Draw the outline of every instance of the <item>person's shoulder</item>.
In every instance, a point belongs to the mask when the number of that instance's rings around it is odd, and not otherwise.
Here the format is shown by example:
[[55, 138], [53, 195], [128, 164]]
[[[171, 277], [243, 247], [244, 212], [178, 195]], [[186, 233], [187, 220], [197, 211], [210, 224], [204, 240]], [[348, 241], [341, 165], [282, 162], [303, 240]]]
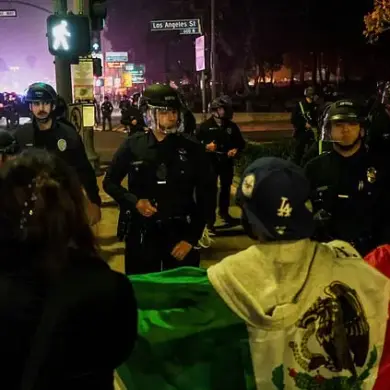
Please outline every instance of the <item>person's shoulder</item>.
[[72, 123], [62, 119], [58, 119], [56, 122], [56, 129], [59, 133], [67, 137], [67, 138], [71, 140], [75, 140], [75, 141], [79, 139], [79, 135], [76, 128], [75, 127]]
[[328, 152], [324, 152], [317, 156], [316, 156], [309, 160], [305, 166], [305, 170], [311, 170], [316, 169], [323, 166], [328, 162], [331, 157], [331, 152], [327, 151]]

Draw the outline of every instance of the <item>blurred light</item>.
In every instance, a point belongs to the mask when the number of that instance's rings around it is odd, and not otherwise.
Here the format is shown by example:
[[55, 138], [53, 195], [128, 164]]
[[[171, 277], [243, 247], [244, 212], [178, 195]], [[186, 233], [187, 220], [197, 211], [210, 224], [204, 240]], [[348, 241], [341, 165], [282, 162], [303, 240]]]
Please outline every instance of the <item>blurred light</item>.
[[64, 20], [62, 20], [60, 24], [57, 25], [52, 28], [52, 34], [54, 38], [53, 45], [53, 50], [57, 50], [62, 46], [63, 49], [67, 51], [69, 48], [68, 38], [70, 38], [71, 34], [68, 30], [68, 23]]

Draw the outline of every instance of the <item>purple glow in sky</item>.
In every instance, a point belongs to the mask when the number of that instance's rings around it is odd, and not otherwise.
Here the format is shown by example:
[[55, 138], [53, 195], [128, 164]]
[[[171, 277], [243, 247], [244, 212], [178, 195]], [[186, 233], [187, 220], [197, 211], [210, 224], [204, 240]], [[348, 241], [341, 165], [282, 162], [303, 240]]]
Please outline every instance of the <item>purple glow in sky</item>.
[[[49, 14], [37, 9], [23, 5], [17, 4], [11, 0], [6, 2], [0, 2], [0, 9], [16, 9], [18, 13], [18, 18], [0, 18], [0, 92], [4, 91], [21, 93], [32, 83], [38, 81], [42, 81], [50, 83], [54, 85], [55, 81], [54, 64], [53, 65], [54, 58], [48, 51], [46, 32], [46, 19]], [[24, 0], [51, 10], [52, 6], [52, 0]]]

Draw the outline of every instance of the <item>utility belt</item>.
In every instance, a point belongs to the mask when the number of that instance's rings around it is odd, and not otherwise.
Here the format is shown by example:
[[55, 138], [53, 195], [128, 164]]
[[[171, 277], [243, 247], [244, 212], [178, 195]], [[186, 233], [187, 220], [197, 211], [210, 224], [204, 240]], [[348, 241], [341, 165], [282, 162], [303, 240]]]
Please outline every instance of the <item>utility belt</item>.
[[178, 224], [185, 225], [190, 225], [192, 221], [192, 217], [188, 214], [169, 217], [165, 218], [153, 217], [148, 218], [141, 216], [136, 210], [134, 215], [129, 209], [120, 213], [118, 223], [117, 236], [120, 241], [126, 241], [127, 238], [133, 235], [136, 236], [138, 235], [141, 242], [143, 242], [146, 235], [155, 233], [153, 232], [169, 229], [178, 225]]

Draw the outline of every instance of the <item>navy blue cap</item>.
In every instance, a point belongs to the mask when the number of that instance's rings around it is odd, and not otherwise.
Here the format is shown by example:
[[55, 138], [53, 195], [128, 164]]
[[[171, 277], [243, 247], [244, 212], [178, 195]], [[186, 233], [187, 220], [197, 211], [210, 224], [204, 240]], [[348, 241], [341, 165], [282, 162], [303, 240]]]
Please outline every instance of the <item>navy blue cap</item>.
[[264, 235], [269, 239], [278, 241], [291, 240], [297, 240], [311, 237], [314, 232], [314, 223], [311, 203], [309, 199], [310, 193], [310, 184], [301, 168], [291, 162], [276, 157], [267, 157], [258, 159], [245, 169], [237, 194], [237, 199], [248, 221], [255, 231]]

